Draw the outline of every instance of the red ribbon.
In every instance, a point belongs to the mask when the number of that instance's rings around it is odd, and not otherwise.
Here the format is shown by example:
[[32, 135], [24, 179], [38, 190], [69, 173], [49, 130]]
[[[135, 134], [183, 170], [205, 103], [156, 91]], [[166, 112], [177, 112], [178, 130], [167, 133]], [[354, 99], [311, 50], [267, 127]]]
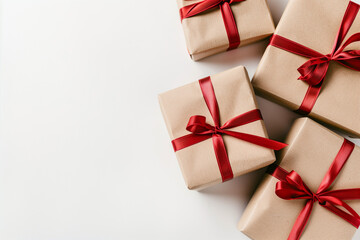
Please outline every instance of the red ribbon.
[[207, 77], [198, 81], [205, 101], [210, 112], [214, 122], [214, 127], [206, 122], [206, 117], [197, 115], [190, 117], [186, 130], [192, 133], [179, 138], [172, 141], [173, 147], [175, 152], [211, 138], [213, 141], [213, 145], [223, 182], [233, 178], [233, 174], [222, 135], [228, 135], [241, 140], [245, 141], [264, 147], [275, 150], [279, 150], [287, 146], [287, 144], [282, 143], [258, 136], [227, 130], [228, 129], [247, 124], [262, 119], [261, 113], [258, 109], [250, 111], [232, 118], [222, 126], [220, 126], [220, 118], [219, 109], [212, 83], [210, 77]]
[[[228, 37], [229, 41], [229, 46], [228, 50], [237, 48], [240, 44], [240, 39], [237, 27], [232, 10], [231, 9], [230, 4], [246, 1], [244, 0], [203, 0], [203, 1], [186, 6], [180, 9], [180, 14], [181, 20], [187, 18], [192, 17], [209, 10], [219, 7], [221, 11], [224, 23]], [[188, 1], [190, 0], [185, 0]]]
[[293, 41], [278, 35], [273, 35], [270, 44], [271, 45], [284, 50], [310, 59], [297, 69], [301, 75], [299, 79], [309, 84], [309, 87], [300, 107], [297, 111], [303, 114], [310, 114], [320, 93], [322, 85], [328, 69], [330, 61], [335, 61], [348, 68], [358, 71], [360, 71], [360, 50], [352, 50], [344, 51], [345, 48], [352, 43], [360, 41], [360, 32], [353, 35], [343, 44], [344, 39], [353, 23], [360, 8], [360, 6], [354, 2], [350, 2], [343, 19], [339, 30], [331, 53], [325, 55], [318, 52]]
[[[360, 188], [350, 189], [328, 190], [349, 158], [354, 148], [354, 144], [345, 139], [343, 144], [337, 155], [321, 183], [316, 193], [313, 193], [300, 177], [299, 174], [294, 171], [288, 172], [279, 166], [273, 164], [269, 169], [268, 173], [280, 180], [276, 185], [275, 193], [279, 197], [286, 200], [304, 199], [308, 200], [305, 206], [300, 213], [294, 225], [288, 238], [288, 240], [298, 240], [300, 237], [309, 219], [314, 203], [317, 202], [323, 207], [342, 218], [357, 228], [360, 226], [360, 216], [347, 204], [343, 200], [360, 200]], [[344, 208], [347, 212], [339, 208], [338, 207]]]

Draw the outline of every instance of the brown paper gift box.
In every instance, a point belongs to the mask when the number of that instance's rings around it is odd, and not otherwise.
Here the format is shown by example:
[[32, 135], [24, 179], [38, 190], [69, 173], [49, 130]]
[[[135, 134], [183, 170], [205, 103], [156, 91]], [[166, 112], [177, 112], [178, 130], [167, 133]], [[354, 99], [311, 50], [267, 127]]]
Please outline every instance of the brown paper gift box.
[[[159, 101], [168, 131], [172, 140], [183, 136], [189, 134], [186, 127], [190, 117], [194, 115], [201, 115], [205, 116], [209, 124], [214, 124], [202, 94], [198, 81], [194, 82], [159, 95]], [[258, 108], [246, 69], [241, 66], [211, 76], [211, 79], [219, 106], [221, 124], [238, 115]], [[209, 139], [202, 142], [176, 152], [176, 155], [186, 183], [189, 189], [197, 189], [206, 187], [217, 183], [221, 183], [222, 179], [214, 151], [212, 139]], [[223, 137], [232, 169], [235, 177], [269, 165], [275, 161], [274, 151], [266, 148], [262, 147], [225, 135]], [[230, 129], [233, 130], [268, 138], [263, 120]]]
[[[290, 0], [286, 9], [275, 31], [275, 33], [326, 55], [331, 52], [335, 39], [337, 33], [349, 2], [348, 0]], [[320, 95], [312, 111], [309, 116], [322, 122], [346, 132], [352, 136], [360, 137], [360, 98], [359, 94], [360, 88], [360, 72], [352, 70], [334, 62], [330, 62], [329, 70], [327, 73]], [[301, 104], [309, 85], [303, 81], [297, 80], [300, 75], [297, 68], [304, 64], [308, 59], [272, 46], [268, 46], [255, 74], [252, 82], [256, 93], [262, 96], [285, 106], [293, 110], [297, 110]], [[358, 14], [345, 40], [355, 33], [360, 31], [360, 14]], [[353, 43], [344, 50], [360, 49], [360, 43]]]
[[[326, 173], [341, 147], [343, 143], [344, 138], [338, 135], [308, 118], [301, 118], [296, 120], [285, 142], [290, 145], [282, 150], [277, 163], [283, 168], [289, 172], [293, 170], [297, 172], [310, 189], [315, 193]], [[284, 200], [278, 197], [275, 193], [275, 185], [279, 180], [267, 173], [249, 203], [240, 221], [238, 226], [241, 231], [252, 239], [257, 240], [278, 240], [287, 239], [295, 221], [300, 212], [305, 205], [306, 200]], [[351, 239], [356, 231], [356, 228], [341, 218], [322, 207], [317, 202], [314, 207], [306, 227], [301, 237], [301, 240], [340, 240]], [[332, 186], [332, 190], [350, 188], [360, 188], [360, 175], [359, 171], [360, 163], [360, 148], [356, 146], [347, 162]], [[347, 203], [357, 212], [360, 213], [360, 200], [354, 200]]]
[[[229, 42], [220, 9], [213, 9], [189, 18], [183, 19], [182, 24], [185, 36], [186, 44], [190, 55], [193, 60], [198, 60], [214, 54], [226, 51], [229, 46]], [[266, 0], [247, 0], [243, 2], [231, 4], [231, 8], [235, 19], [241, 41], [240, 47], [248, 44], [265, 38], [273, 33], [275, 28]], [[201, 0], [189, 1], [183, 0], [177, 0], [179, 9], [184, 6], [203, 1]]]

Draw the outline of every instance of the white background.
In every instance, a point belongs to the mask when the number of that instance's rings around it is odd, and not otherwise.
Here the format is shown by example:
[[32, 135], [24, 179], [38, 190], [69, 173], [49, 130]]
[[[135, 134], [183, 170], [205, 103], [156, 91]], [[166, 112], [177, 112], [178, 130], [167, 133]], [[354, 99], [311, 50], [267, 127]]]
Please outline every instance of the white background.
[[[200, 192], [186, 190], [157, 101], [157, 94], [238, 65], [245, 65], [252, 76], [267, 44], [265, 41], [196, 62], [188, 57], [175, 0], [142, 1], [126, 0], [2, 0], [0, 59], [1, 72], [0, 89], [0, 240], [73, 240], [148, 239], [248, 239], [235, 227], [250, 197], [263, 174], [262, 170]], [[270, 136], [274, 139], [282, 140], [297, 115], [264, 99], [258, 98]], [[276, 23], [279, 19], [287, 0], [268, 0]]]

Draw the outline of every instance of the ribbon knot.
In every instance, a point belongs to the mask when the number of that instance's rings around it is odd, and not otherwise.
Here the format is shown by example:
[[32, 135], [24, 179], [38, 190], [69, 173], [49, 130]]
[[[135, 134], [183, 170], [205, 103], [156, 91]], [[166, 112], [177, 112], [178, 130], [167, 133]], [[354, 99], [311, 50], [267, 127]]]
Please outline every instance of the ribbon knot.
[[309, 188], [303, 181], [299, 174], [295, 171], [291, 171], [286, 177], [286, 178], [278, 182], [277, 181], [276, 188], [276, 192], [275, 190], [276, 195], [283, 199], [287, 200], [302, 199], [307, 199], [313, 202], [319, 202], [320, 205], [324, 205], [326, 202], [326, 200], [322, 198], [324, 197], [322, 192], [313, 193]]
[[216, 126], [215, 128], [214, 126], [214, 134], [222, 134], [223, 132], [221, 127]]
[[320, 205], [324, 206], [325, 204], [326, 206], [326, 201], [321, 199], [321, 196], [320, 196], [316, 194], [312, 195], [314, 196], [313, 201], [314, 202], [318, 201]]

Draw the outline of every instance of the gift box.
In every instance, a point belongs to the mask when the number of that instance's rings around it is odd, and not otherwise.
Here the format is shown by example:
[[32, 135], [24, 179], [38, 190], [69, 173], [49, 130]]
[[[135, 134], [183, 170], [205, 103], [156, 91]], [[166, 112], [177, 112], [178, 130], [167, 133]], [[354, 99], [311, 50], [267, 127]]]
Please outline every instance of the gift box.
[[170, 135], [175, 152], [186, 183], [189, 189], [199, 189], [228, 180], [251, 171], [267, 166], [275, 161], [273, 149], [284, 148], [284, 144], [267, 139], [267, 133], [255, 100], [253, 91], [245, 67], [238, 67], [221, 73], [216, 74], [159, 95], [159, 101], [168, 131]]
[[198, 60], [214, 54], [239, 47], [265, 38], [274, 32], [274, 25], [266, 0], [197, 0], [193, 1], [187, 0], [177, 0], [182, 24], [189, 54], [193, 60]]
[[257, 240], [280, 239], [343, 240], [352, 238], [360, 222], [360, 218], [355, 212], [360, 213], [360, 180], [359, 176], [360, 156], [360, 148], [319, 124], [308, 118], [301, 118], [296, 120], [288, 135], [286, 142], [289, 146], [280, 151], [277, 165], [272, 165], [255, 192], [243, 214], [238, 226], [241, 231], [252, 239]]
[[332, 126], [347, 133], [351, 136], [360, 137], [360, 124], [358, 120], [360, 116], [360, 98], [358, 93], [360, 89], [360, 50], [359, 35], [353, 35], [360, 31], [360, 17], [358, 13], [359, 5], [347, 0], [290, 0], [259, 65], [252, 82], [256, 93], [262, 96], [317, 120], [328, 126]]

